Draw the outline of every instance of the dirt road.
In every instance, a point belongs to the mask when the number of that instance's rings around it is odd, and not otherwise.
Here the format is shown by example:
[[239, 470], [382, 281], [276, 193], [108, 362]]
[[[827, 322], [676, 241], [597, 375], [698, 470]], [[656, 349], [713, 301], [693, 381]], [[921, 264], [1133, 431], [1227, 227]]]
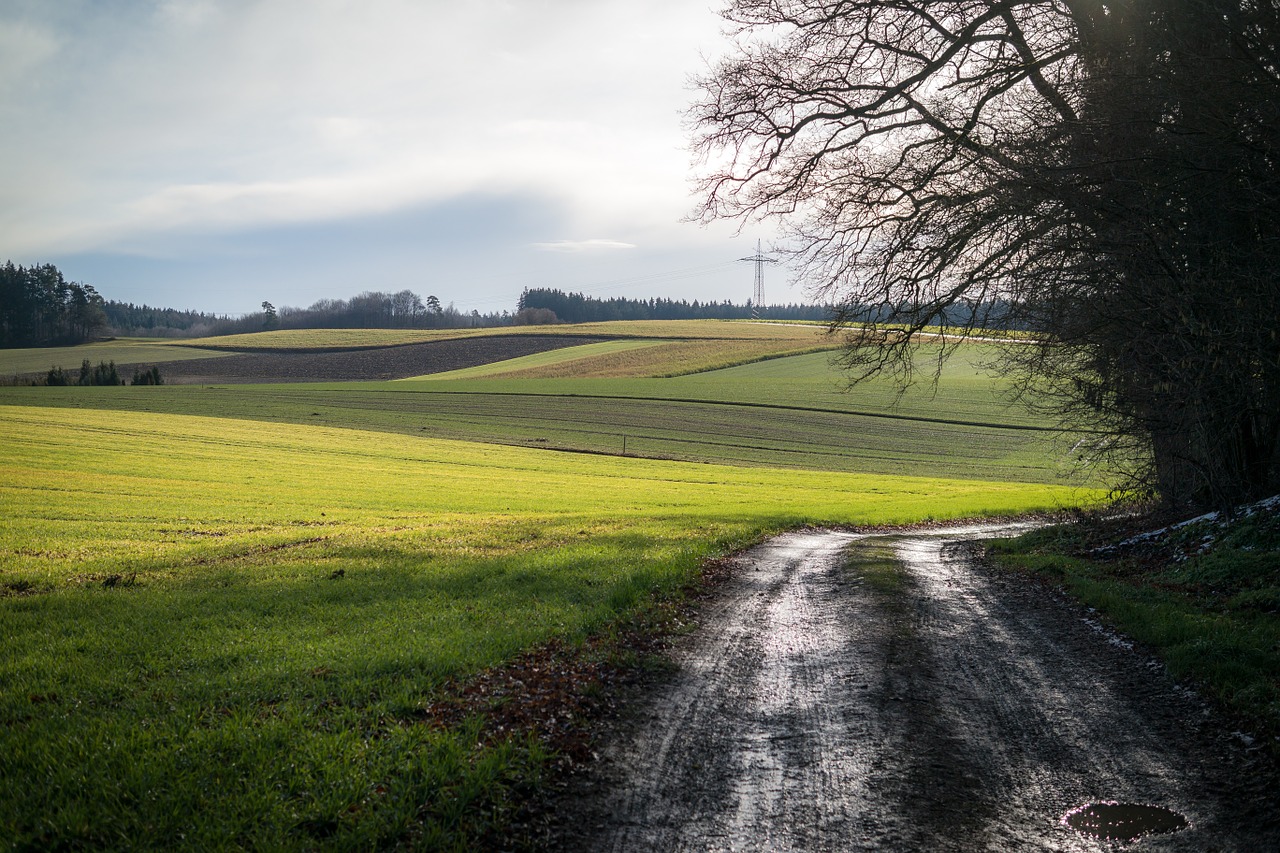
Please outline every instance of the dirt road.
[[555, 847], [587, 850], [691, 850], [1086, 851], [1113, 849], [1062, 824], [1063, 814], [1084, 803], [1113, 800], [1159, 805], [1184, 815], [1190, 828], [1144, 838], [1133, 846], [1142, 851], [1280, 851], [1280, 794], [1274, 765], [1233, 736], [1193, 695], [1171, 683], [1156, 665], [1074, 607], [1037, 586], [987, 570], [960, 539], [992, 534], [991, 528], [866, 537], [828, 532], [785, 534], [742, 555], [739, 570], [692, 638], [677, 651], [677, 670], [604, 745], [600, 761], [578, 783]]

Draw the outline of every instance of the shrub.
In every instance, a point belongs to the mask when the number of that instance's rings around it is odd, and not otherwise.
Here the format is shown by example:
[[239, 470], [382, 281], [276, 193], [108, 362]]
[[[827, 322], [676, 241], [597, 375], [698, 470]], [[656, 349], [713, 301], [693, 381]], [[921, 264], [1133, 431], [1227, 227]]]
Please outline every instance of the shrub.
[[147, 386], [156, 386], [164, 384], [158, 366], [153, 366], [148, 370], [139, 373], [136, 369], [130, 384], [136, 386], [142, 385]]
[[551, 310], [544, 308], [525, 308], [517, 313], [514, 317], [514, 325], [551, 325], [560, 323], [558, 316]]

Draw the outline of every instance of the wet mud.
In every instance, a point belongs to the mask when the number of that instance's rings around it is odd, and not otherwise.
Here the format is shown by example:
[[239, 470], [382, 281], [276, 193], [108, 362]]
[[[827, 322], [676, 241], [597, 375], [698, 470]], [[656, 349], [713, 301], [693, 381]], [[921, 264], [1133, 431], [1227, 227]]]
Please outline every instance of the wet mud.
[[[548, 847], [568, 850], [1089, 851], [1114, 849], [1121, 836], [1078, 829], [1064, 817], [1090, 804], [1145, 803], [1175, 812], [1181, 823], [1134, 835], [1133, 849], [1156, 851], [1280, 851], [1280, 792], [1275, 765], [1259, 751], [1248, 751], [1198, 698], [1169, 680], [1156, 664], [1048, 589], [986, 568], [970, 539], [996, 533], [987, 527], [879, 536], [797, 531], [739, 555], [736, 575], [703, 613], [700, 628], [674, 651], [674, 671], [618, 722], [597, 747], [600, 758], [569, 784]], [[1098, 812], [1084, 816], [1099, 826], [1134, 816]]]
[[1153, 805], [1109, 802], [1088, 804], [1073, 810], [1063, 817], [1063, 823], [1084, 834], [1106, 841], [1132, 842], [1151, 835], [1180, 831], [1187, 828], [1189, 824], [1183, 816], [1169, 809]]

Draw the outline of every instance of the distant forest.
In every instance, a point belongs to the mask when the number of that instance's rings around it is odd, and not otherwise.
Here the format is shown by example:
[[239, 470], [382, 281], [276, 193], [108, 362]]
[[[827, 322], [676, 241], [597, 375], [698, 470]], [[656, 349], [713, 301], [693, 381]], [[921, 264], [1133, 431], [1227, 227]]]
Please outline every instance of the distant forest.
[[115, 334], [123, 336], [202, 337], [281, 329], [332, 328], [456, 328], [478, 326], [510, 325], [513, 321], [509, 311], [499, 314], [461, 313], [451, 305], [442, 305], [434, 295], [424, 299], [406, 289], [397, 293], [365, 292], [347, 299], [322, 299], [307, 308], [284, 306], [277, 308], [269, 302], [262, 302], [262, 311], [234, 317], [108, 302], [105, 307], [109, 323]]
[[[368, 291], [346, 299], [320, 299], [309, 307], [275, 306], [264, 300], [261, 311], [235, 317], [204, 312], [150, 306], [104, 299], [92, 286], [68, 281], [53, 264], [19, 267], [10, 262], [0, 269], [0, 348], [71, 345], [108, 337], [204, 337], [278, 329], [335, 328], [456, 328], [622, 320], [741, 319], [753, 317], [753, 305], [664, 299], [596, 298], [549, 288], [525, 289], [514, 311], [463, 313], [431, 294], [424, 299], [407, 289], [394, 293]], [[831, 318], [825, 306], [797, 305], [763, 306], [756, 314], [764, 319], [825, 321]]]
[[33, 347], [76, 344], [101, 334], [108, 325], [104, 300], [91, 286], [68, 282], [55, 266], [48, 264], [28, 268], [14, 265], [10, 260], [0, 270], [0, 348]]
[[[510, 325], [513, 321], [510, 312], [481, 314], [478, 310], [463, 314], [451, 304], [443, 305], [435, 295], [429, 295], [424, 299], [412, 291], [404, 290], [395, 293], [365, 292], [348, 299], [321, 299], [308, 308], [281, 307], [275, 318], [265, 317], [265, 322], [278, 328], [405, 328], [426, 329]], [[269, 309], [269, 303], [264, 303], [264, 310]]]
[[[534, 322], [563, 322], [572, 323], [632, 320], [729, 319], [748, 319], [758, 315], [761, 319], [803, 321], [828, 321], [831, 315], [830, 309], [824, 306], [798, 304], [761, 306], [757, 312], [750, 302], [740, 306], [729, 302], [706, 302], [663, 299], [635, 300], [621, 297], [599, 299], [578, 293], [566, 293], [557, 289], [525, 289], [520, 298], [516, 314], [517, 320], [527, 318]], [[552, 312], [553, 319], [542, 312]]]
[[140, 337], [192, 337], [228, 333], [219, 330], [241, 324], [241, 320], [209, 313], [139, 305], [108, 300], [103, 307], [111, 333], [117, 336]]

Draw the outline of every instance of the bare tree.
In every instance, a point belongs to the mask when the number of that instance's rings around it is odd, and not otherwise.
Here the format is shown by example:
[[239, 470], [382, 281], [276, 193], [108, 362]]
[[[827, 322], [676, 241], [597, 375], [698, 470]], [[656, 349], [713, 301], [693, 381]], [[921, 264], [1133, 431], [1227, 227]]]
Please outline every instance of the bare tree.
[[396, 325], [408, 328], [416, 326], [426, 310], [419, 296], [411, 291], [406, 289], [391, 295], [391, 309], [393, 320]]
[[1091, 0], [734, 0], [725, 16], [736, 28], [735, 49], [700, 82], [703, 97], [689, 111], [701, 155], [704, 219], [776, 217], [786, 225], [791, 261], [823, 300], [840, 307], [836, 325], [850, 331], [846, 361], [855, 379], [887, 369], [905, 383], [914, 377], [918, 342], [933, 326], [959, 337], [980, 330], [1035, 330], [1034, 341], [1004, 348], [1003, 365], [1063, 417], [1109, 431], [1151, 487], [1173, 504], [1230, 503], [1280, 489], [1280, 351], [1276, 270], [1280, 268], [1280, 87], [1276, 0], [1109, 1]]

